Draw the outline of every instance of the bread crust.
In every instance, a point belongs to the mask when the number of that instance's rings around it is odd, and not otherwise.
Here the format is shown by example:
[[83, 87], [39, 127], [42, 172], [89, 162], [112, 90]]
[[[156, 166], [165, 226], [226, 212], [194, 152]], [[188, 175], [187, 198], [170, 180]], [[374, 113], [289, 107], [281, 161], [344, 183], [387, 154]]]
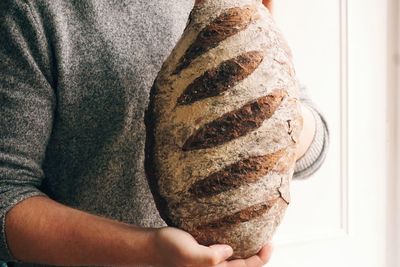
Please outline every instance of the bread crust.
[[178, 227], [189, 232], [202, 244], [226, 243], [234, 248], [234, 258], [246, 258], [255, 254], [264, 244], [270, 240], [290, 201], [289, 184], [294, 170], [296, 145], [302, 126], [298, 96], [298, 86], [289, 49], [266, 8], [257, 0], [228, 0], [210, 1], [204, 0], [194, 7], [187, 26], [180, 40], [164, 64], [150, 93], [150, 102], [145, 118], [147, 130], [145, 166], [146, 174], [160, 214], [168, 225]]

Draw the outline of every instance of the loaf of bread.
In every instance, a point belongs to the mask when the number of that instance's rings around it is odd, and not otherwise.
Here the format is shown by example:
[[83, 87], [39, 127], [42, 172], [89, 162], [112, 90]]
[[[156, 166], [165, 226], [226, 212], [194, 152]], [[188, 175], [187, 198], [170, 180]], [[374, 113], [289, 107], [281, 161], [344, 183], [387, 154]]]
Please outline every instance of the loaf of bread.
[[234, 258], [246, 258], [257, 253], [264, 244], [269, 241], [281, 219], [290, 200], [289, 185], [294, 170], [296, 145], [302, 126], [298, 96], [298, 88], [289, 48], [261, 0], [202, 0], [196, 2], [183, 35], [163, 66], [150, 92], [150, 101], [145, 120], [147, 131], [145, 168], [149, 183], [159, 212], [168, 225], [180, 228], [192, 234], [201, 245], [228, 244], [234, 248]]

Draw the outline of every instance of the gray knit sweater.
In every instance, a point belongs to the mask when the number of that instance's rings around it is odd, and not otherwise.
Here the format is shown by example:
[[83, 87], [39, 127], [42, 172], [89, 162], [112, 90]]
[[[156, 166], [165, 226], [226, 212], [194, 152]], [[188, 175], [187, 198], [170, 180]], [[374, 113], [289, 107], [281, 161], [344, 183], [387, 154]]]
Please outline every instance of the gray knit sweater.
[[[145, 178], [143, 167], [145, 129], [143, 121], [144, 110], [147, 106], [149, 90], [164, 60], [182, 33], [194, 0], [0, 0], [0, 223], [0, 259], [7, 261], [14, 260], [7, 246], [4, 224], [7, 211], [24, 199], [44, 194], [61, 203], [92, 213], [145, 227], [158, 227], [164, 225], [156, 209]], [[317, 170], [323, 161], [328, 143], [328, 132], [326, 123], [313, 104], [307, 97], [303, 88], [302, 100], [313, 108], [317, 129], [311, 149], [297, 163], [295, 178], [306, 178]]]

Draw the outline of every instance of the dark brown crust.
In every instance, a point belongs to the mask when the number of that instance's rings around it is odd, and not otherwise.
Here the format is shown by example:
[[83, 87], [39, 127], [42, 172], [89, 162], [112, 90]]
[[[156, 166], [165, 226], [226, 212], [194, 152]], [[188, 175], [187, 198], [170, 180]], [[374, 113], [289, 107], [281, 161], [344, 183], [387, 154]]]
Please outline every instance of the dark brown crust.
[[209, 148], [220, 145], [245, 135], [250, 132], [260, 127], [265, 120], [271, 117], [278, 108], [286, 95], [287, 95], [286, 91], [280, 89], [274, 91], [270, 94], [262, 97], [253, 102], [248, 103], [239, 109], [225, 114], [221, 117], [203, 126], [187, 139], [182, 149], [186, 151]]
[[254, 8], [250, 6], [243, 7], [236, 7], [228, 9], [202, 30], [180, 60], [177, 67], [173, 73], [177, 75], [180, 71], [189, 66], [192, 61], [204, 53], [217, 46], [221, 42], [230, 37], [245, 29], [250, 25], [252, 21], [256, 20], [259, 16]]
[[207, 71], [201, 76], [194, 80], [194, 82], [189, 85], [177, 101], [179, 105], [187, 105], [206, 98], [217, 96], [231, 88], [254, 72], [263, 60], [264, 56], [262, 51], [251, 51], [242, 54], [232, 59], [223, 62], [216, 68]]
[[259, 204], [254, 205], [230, 215], [226, 216], [222, 218], [202, 225], [196, 228], [197, 231], [203, 231], [208, 229], [212, 229], [230, 226], [235, 225], [249, 221], [261, 216], [265, 214], [275, 203], [279, 198], [273, 200]]
[[213, 173], [207, 177], [193, 184], [189, 191], [194, 197], [210, 197], [229, 190], [234, 189], [247, 184], [256, 182], [271, 171], [286, 153], [285, 149], [281, 149], [274, 153], [263, 156], [250, 157], [225, 167], [223, 170]]
[[154, 160], [155, 154], [155, 143], [156, 145], [155, 131], [156, 117], [154, 113], [155, 96], [158, 90], [157, 86], [154, 84], [150, 92], [150, 100], [148, 108], [145, 112], [145, 121], [146, 129], [145, 156], [144, 165], [145, 171], [149, 186], [154, 198], [156, 206], [159, 212], [162, 219], [170, 226], [177, 227], [171, 220], [169, 215], [167, 201], [160, 195], [159, 190], [158, 179], [160, 175], [157, 169], [158, 167]]

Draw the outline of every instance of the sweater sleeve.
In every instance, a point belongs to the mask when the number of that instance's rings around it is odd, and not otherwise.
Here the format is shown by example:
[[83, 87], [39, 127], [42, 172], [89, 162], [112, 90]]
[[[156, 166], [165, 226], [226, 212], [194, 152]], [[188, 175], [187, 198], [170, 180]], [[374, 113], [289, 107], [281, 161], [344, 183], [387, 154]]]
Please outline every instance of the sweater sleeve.
[[7, 261], [15, 260], [12, 256], [7, 244], [5, 226], [5, 219], [8, 211], [20, 202], [32, 196], [45, 195], [39, 189], [43, 179], [43, 171], [41, 167], [43, 161], [48, 140], [51, 132], [55, 98], [52, 83], [50, 65], [50, 52], [45, 37], [36, 17], [26, 2], [14, 0], [0, 0], [0, 7], [0, 260]]
[[316, 104], [312, 101], [308, 95], [305, 87], [301, 85], [300, 90], [300, 98], [301, 102], [309, 108], [314, 116], [316, 129], [313, 140], [310, 146], [306, 152], [301, 158], [297, 160], [294, 174], [293, 179], [302, 179], [307, 178], [314, 174], [320, 167], [324, 161], [326, 156], [329, 144], [329, 129], [326, 121], [324, 116], [319, 110]]

